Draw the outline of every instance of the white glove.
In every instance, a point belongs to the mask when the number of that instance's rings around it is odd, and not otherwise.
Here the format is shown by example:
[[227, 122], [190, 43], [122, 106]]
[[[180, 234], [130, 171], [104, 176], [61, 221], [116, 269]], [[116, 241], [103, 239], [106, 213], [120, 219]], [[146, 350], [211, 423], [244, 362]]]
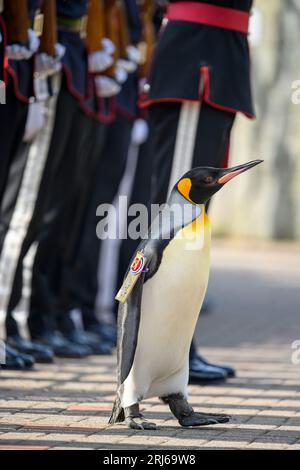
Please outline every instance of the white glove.
[[142, 57], [140, 50], [136, 47], [132, 45], [128, 45], [126, 49], [128, 59], [132, 62], [139, 64], [141, 63]]
[[135, 72], [137, 68], [137, 64], [136, 63], [126, 59], [118, 59], [116, 63], [116, 66], [122, 68], [127, 74]]
[[142, 145], [147, 139], [149, 134], [149, 127], [147, 122], [143, 119], [137, 119], [134, 123], [131, 135], [132, 143], [138, 146]]
[[8, 59], [11, 60], [28, 60], [32, 55], [28, 48], [17, 44], [13, 44], [11, 45], [6, 46], [6, 54]]
[[118, 62], [116, 65], [115, 76], [116, 81], [120, 84], [124, 84], [128, 77], [128, 73], [124, 70], [124, 68], [118, 66]]
[[55, 57], [49, 56], [48, 54], [44, 53], [37, 54], [35, 61], [35, 73], [37, 77], [45, 77], [53, 75], [61, 70], [61, 60], [66, 50], [65, 46], [56, 43], [55, 48]]
[[115, 50], [116, 49], [114, 44], [111, 40], [107, 38], [103, 38], [101, 41], [101, 44], [103, 49], [107, 54], [112, 55], [114, 54]]
[[107, 98], [109, 98], [118, 94], [121, 90], [121, 88], [119, 84], [113, 79], [109, 77], [105, 76], [96, 76], [95, 79], [96, 93], [98, 97]]
[[139, 94], [141, 94], [145, 93], [147, 89], [146, 84], [147, 86], [147, 78], [143, 77], [144, 78], [140, 78], [138, 84], [138, 90]]
[[113, 64], [114, 60], [112, 56], [105, 51], [103, 50], [104, 51], [99, 51], [89, 54], [89, 72], [94, 73], [100, 73], [104, 71], [110, 67]]
[[8, 45], [6, 48], [6, 52], [8, 59], [15, 60], [27, 60], [31, 58], [34, 53], [38, 50], [40, 42], [34, 31], [30, 28], [28, 31], [28, 46], [30, 47], [23, 46], [16, 44]]
[[56, 43], [55, 48], [55, 56], [56, 60], [57, 60], [61, 61], [63, 57], [64, 56], [66, 51], [66, 47], [63, 45], [59, 43]]
[[45, 123], [45, 119], [43, 111], [43, 105], [38, 102], [34, 102], [29, 105], [28, 113], [27, 118], [23, 140], [24, 142], [28, 142], [32, 141], [39, 131], [43, 129]]
[[36, 34], [32, 29], [28, 29], [28, 36], [29, 48], [32, 54], [36, 53], [38, 50], [40, 45], [40, 41]]

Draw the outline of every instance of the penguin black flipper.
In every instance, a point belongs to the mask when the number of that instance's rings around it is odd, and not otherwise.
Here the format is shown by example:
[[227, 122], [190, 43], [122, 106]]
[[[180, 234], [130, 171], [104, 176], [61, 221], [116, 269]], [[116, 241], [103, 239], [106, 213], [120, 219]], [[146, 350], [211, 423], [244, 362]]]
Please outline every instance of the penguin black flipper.
[[[118, 363], [117, 374], [118, 386], [117, 393], [109, 423], [122, 422], [125, 418], [119, 395], [119, 391], [130, 372], [134, 359], [137, 344], [141, 310], [141, 304], [143, 288], [144, 283], [155, 273], [158, 268], [162, 253], [160, 257], [157, 256], [157, 252], [153, 245], [157, 245], [153, 240], [148, 243], [144, 241], [139, 245], [138, 250], [143, 250], [147, 259], [147, 272], [142, 272], [133, 289], [125, 302], [119, 304], [118, 317], [118, 334], [117, 357], [117, 365]], [[125, 279], [129, 271], [128, 267], [125, 277]]]
[[116, 398], [114, 404], [112, 414], [109, 420], [109, 423], [122, 422], [125, 418], [118, 391], [127, 377], [131, 369], [133, 363], [137, 342], [140, 321], [141, 303], [142, 293], [145, 273], [142, 273], [135, 286], [125, 303], [120, 303], [118, 314], [118, 335], [117, 358], [118, 368], [117, 372], [118, 384], [118, 389]]

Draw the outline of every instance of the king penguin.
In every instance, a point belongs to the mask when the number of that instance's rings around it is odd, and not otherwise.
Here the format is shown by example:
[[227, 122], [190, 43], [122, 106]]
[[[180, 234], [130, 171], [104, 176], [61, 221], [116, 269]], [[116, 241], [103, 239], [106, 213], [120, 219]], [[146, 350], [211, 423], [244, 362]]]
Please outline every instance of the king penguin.
[[[262, 162], [262, 160], [255, 160], [232, 168], [222, 169], [207, 167], [200, 167], [187, 171], [175, 185], [166, 204], [161, 209], [152, 223], [147, 236], [141, 242], [131, 262], [123, 282], [123, 298], [116, 296], [120, 302], [118, 316], [118, 383], [116, 397], [109, 422], [113, 423], [125, 421], [128, 427], [135, 429], [156, 429], [155, 423], [150, 422], [140, 413], [139, 404], [144, 399], [157, 396], [167, 405], [182, 427], [217, 424], [229, 421], [229, 415], [195, 412], [188, 402], [189, 351], [196, 324], [208, 283], [210, 263], [210, 246], [211, 242], [210, 223], [205, 211], [205, 205], [212, 196], [234, 177]], [[128, 282], [133, 284], [132, 289], [128, 289]]]

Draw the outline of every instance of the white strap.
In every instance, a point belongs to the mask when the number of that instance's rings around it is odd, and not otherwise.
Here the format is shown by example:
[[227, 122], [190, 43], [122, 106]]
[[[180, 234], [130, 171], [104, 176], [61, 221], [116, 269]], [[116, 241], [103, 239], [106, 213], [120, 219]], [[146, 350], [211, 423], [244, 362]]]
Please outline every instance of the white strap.
[[175, 148], [174, 153], [171, 173], [169, 181], [168, 198], [176, 182], [180, 179], [183, 174], [192, 168], [195, 143], [201, 104], [201, 102], [191, 102], [189, 103], [183, 103], [181, 107], [176, 138]]

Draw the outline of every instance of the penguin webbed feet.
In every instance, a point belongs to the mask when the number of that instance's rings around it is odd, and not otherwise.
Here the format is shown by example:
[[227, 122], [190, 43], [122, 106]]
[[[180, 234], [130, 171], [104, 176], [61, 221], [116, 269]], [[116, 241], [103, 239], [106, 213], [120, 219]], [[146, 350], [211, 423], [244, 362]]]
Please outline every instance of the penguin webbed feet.
[[132, 406], [125, 408], [125, 420], [126, 424], [130, 429], [141, 430], [155, 430], [156, 428], [156, 424], [152, 422], [149, 422], [139, 411], [139, 405], [137, 404], [132, 405]]
[[211, 425], [221, 423], [225, 423], [230, 420], [230, 416], [224, 414], [206, 413], [195, 412], [189, 404], [184, 396], [180, 392], [179, 394], [175, 394], [160, 398], [164, 401], [163, 402], [168, 404], [171, 411], [173, 415], [177, 418], [180, 425], [184, 427], [198, 426]]
[[193, 411], [189, 416], [184, 416], [179, 418], [178, 420], [180, 425], [184, 427], [200, 426], [217, 424], [221, 423], [225, 423], [229, 421], [230, 417], [224, 414], [218, 414], [220, 415], [215, 414], [211, 414], [201, 413]]

